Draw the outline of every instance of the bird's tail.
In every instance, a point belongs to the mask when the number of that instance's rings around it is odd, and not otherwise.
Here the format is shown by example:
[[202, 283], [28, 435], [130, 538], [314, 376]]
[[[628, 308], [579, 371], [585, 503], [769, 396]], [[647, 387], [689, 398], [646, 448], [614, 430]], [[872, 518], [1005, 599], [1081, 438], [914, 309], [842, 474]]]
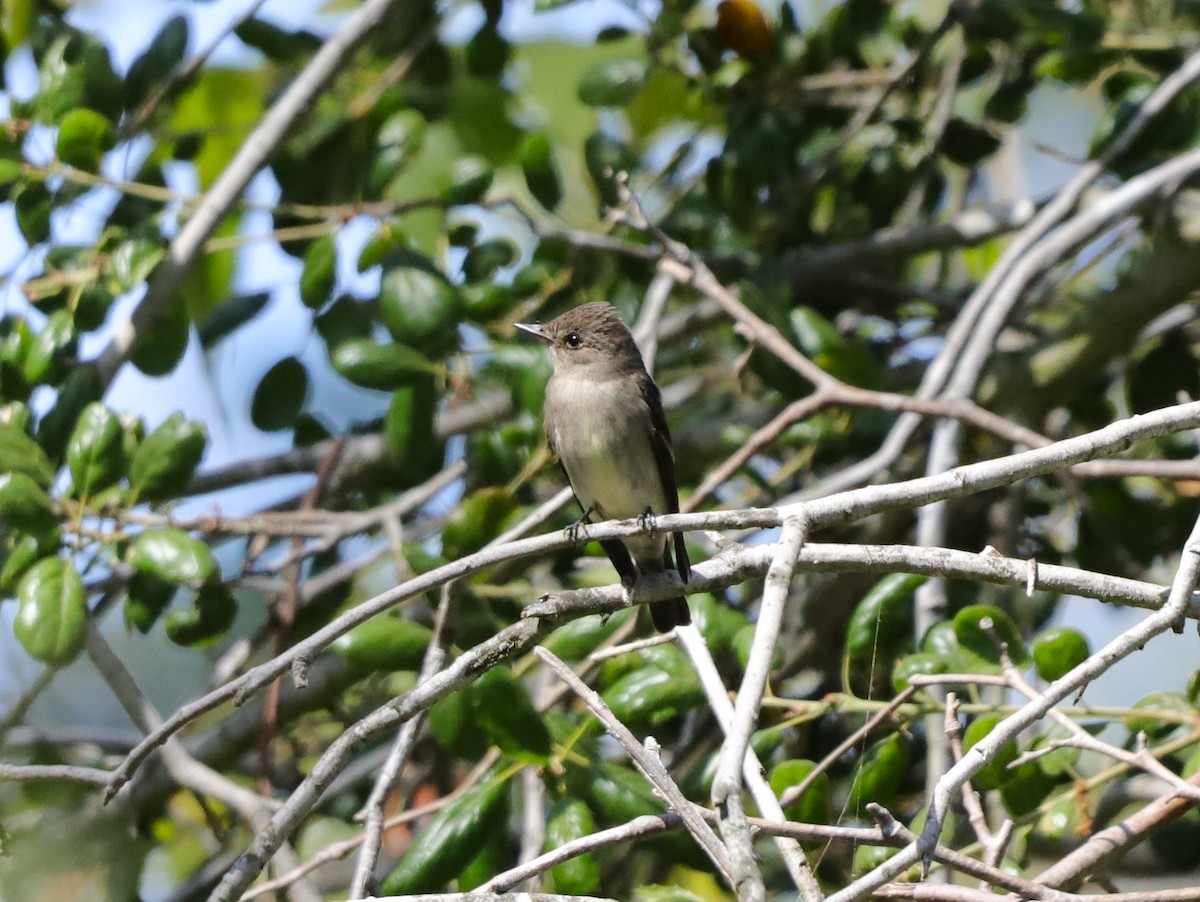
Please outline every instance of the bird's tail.
[[690, 611], [684, 597], [680, 596], [669, 600], [654, 602], [649, 605], [653, 624], [659, 632], [668, 632], [677, 626], [691, 623]]
[[[652, 621], [656, 629], [661, 632], [668, 632], [677, 626], [691, 623], [690, 610], [684, 597], [680, 596], [668, 600], [651, 603], [650, 608]], [[663, 553], [663, 569], [675, 569], [670, 550], [670, 543], [666, 544]], [[689, 575], [683, 571], [689, 567], [685, 562], [679, 572], [682, 579], [686, 582]]]

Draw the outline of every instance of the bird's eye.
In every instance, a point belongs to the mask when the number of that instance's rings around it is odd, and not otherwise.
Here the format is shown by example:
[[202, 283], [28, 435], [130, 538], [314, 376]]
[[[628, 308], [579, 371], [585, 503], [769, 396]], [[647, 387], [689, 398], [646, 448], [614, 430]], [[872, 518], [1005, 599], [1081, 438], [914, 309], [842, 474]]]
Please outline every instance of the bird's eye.
[[578, 332], [570, 332], [565, 338], [565, 343], [571, 348], [578, 348], [582, 343], [582, 339]]

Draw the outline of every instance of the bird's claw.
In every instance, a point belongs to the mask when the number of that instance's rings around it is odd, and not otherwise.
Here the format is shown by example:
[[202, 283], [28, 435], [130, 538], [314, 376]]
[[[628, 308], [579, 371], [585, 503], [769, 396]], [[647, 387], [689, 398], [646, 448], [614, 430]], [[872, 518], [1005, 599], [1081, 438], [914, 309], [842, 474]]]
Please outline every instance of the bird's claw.
[[638, 522], [641, 529], [648, 533], [652, 533], [657, 532], [657, 521], [652, 509], [648, 507], [638, 518]]
[[586, 540], [586, 528], [588, 521], [586, 517], [583, 517], [566, 527], [564, 533], [567, 539], [573, 543], [578, 543], [582, 537]]

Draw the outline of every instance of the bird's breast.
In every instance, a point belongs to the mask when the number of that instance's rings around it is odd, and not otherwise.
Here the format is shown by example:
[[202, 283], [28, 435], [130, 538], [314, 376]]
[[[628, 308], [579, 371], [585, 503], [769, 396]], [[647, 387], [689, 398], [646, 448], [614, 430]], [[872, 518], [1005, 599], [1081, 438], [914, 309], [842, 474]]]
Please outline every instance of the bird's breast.
[[578, 376], [556, 374], [547, 386], [546, 415], [552, 441], [579, 501], [586, 508], [594, 508], [601, 519], [625, 519], [639, 516], [648, 509], [660, 513], [665, 512], [666, 504], [652, 444], [650, 415], [636, 384], [623, 378], [594, 380]]

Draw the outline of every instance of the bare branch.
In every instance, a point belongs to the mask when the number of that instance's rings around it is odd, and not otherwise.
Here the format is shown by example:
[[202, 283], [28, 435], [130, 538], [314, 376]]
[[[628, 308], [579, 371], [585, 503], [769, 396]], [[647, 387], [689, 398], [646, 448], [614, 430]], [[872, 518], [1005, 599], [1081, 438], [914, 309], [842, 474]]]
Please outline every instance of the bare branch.
[[692, 805], [683, 795], [655, 753], [644, 747], [619, 720], [604, 701], [580, 679], [574, 673], [567, 665], [547, 649], [538, 647], [533, 651], [565, 683], [580, 697], [613, 737], [617, 739], [641, 772], [680, 817], [683, 823], [701, 848], [732, 886], [734, 882], [734, 869], [727, 850], [709, 826], [694, 813]]
[[[757, 721], [760, 704], [766, 689], [796, 563], [808, 534], [808, 523], [802, 512], [790, 516], [784, 521], [780, 539], [767, 572], [761, 607], [748, 660], [734, 706], [734, 711], [718, 761], [711, 794], [716, 810], [728, 813], [728, 820], [722, 818], [722, 833], [732, 852], [736, 845], [750, 854], [748, 825], [741, 807], [741, 774], [751, 736]], [[744, 893], [753, 898], [758, 890], [765, 899], [765, 892], [751, 858], [751, 868], [744, 867], [737, 873], [739, 897]]]

